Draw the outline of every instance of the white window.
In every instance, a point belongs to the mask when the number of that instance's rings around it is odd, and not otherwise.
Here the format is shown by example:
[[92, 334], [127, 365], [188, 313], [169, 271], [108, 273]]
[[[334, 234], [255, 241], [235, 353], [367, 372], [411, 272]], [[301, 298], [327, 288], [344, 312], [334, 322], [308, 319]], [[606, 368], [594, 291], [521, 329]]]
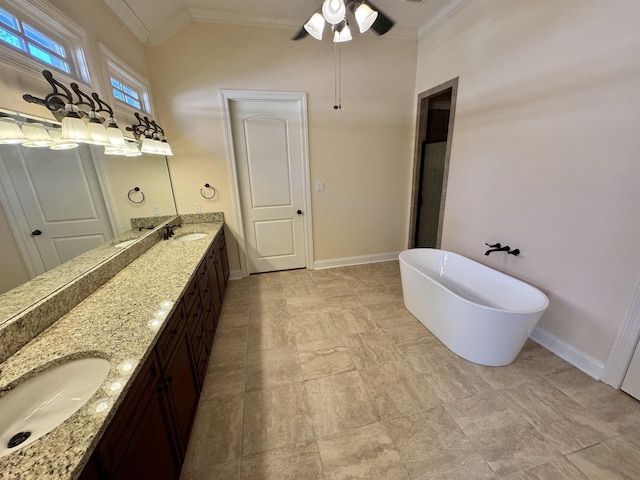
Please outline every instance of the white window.
[[78, 82], [90, 86], [89, 73], [85, 59], [84, 50], [87, 40], [86, 33], [43, 0], [0, 0], [0, 60], [31, 73], [39, 75], [43, 69], [51, 69], [56, 77], [62, 75], [65, 79]]
[[129, 113], [138, 112], [148, 115], [152, 115], [152, 111], [150, 97], [150, 88], [147, 80], [126, 64], [101, 43], [98, 43], [104, 62], [107, 79], [114, 102], [113, 108]]

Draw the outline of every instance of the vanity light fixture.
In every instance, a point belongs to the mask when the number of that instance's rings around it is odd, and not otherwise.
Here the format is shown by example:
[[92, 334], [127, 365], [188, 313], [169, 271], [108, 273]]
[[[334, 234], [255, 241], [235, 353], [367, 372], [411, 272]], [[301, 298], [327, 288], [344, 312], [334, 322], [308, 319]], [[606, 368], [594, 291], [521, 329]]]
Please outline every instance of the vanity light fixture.
[[27, 140], [27, 139], [16, 120], [4, 114], [0, 113], [0, 144], [21, 144]]
[[[56, 149], [73, 148], [71, 145], [82, 143], [105, 146], [105, 155], [138, 156], [144, 153], [163, 155], [173, 155], [163, 129], [146, 117], [142, 121], [139, 113], [135, 114], [139, 122], [135, 130], [127, 127], [127, 130], [133, 131], [137, 139], [143, 138], [141, 150], [131, 142], [127, 142], [114, 117], [113, 109], [94, 92], [89, 95], [83, 92], [77, 83], [71, 83], [68, 87], [53, 78], [53, 73], [43, 69], [42, 74], [52, 88], [52, 92], [41, 98], [26, 94], [22, 96], [25, 101], [45, 106], [62, 125], [60, 136], [55, 139], [49, 139], [50, 145], [45, 145], [46, 139], [33, 139], [31, 145], [24, 143], [30, 141], [29, 136], [24, 132], [25, 138], [19, 138], [14, 130], [8, 122], [0, 122], [0, 143], [21, 143], [26, 146], [49, 146]], [[105, 114], [106, 120], [101, 114]]]

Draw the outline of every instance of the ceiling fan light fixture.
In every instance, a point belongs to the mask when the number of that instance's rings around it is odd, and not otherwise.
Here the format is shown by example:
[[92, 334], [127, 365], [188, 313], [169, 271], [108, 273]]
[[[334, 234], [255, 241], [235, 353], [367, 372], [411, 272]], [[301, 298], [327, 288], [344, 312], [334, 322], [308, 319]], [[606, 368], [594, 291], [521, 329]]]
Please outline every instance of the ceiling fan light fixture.
[[333, 25], [338, 24], [345, 19], [346, 12], [346, 8], [345, 4], [343, 0], [324, 0], [322, 8], [322, 14], [325, 20], [329, 23]]
[[360, 33], [365, 33], [373, 24], [376, 20], [378, 16], [378, 12], [374, 10], [366, 3], [362, 2], [356, 9], [354, 13], [355, 18], [359, 28]]
[[310, 35], [318, 40], [322, 39], [323, 32], [325, 25], [325, 20], [320, 12], [315, 12], [312, 16], [304, 26], [304, 28]]

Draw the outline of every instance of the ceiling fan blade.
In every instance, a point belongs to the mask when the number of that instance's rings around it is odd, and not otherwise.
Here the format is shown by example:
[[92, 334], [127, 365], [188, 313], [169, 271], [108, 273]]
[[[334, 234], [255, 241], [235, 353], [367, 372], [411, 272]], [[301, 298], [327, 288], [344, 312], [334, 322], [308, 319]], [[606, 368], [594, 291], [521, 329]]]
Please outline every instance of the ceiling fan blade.
[[371, 29], [377, 33], [378, 35], [382, 35], [388, 32], [394, 25], [395, 21], [393, 20], [385, 14], [377, 7], [367, 0], [367, 4], [374, 10], [378, 12], [378, 16], [375, 22], [372, 24]]
[[305, 30], [304, 25], [292, 38], [292, 40], [299, 40], [303, 38], [308, 35], [307, 31]]

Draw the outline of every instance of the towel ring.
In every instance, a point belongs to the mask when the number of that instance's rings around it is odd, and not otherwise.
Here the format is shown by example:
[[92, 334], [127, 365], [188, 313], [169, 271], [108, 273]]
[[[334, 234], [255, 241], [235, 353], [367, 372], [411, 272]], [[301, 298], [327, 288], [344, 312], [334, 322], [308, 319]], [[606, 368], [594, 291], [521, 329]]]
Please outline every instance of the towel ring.
[[[136, 204], [140, 204], [144, 202], [145, 198], [144, 194], [139, 187], [135, 187], [130, 190], [129, 190], [127, 195], [129, 200], [133, 203]], [[136, 193], [134, 192], [139, 192], [141, 198], [138, 202], [132, 198], [132, 194]]]
[[212, 191], [212, 195], [208, 197], [202, 187], [200, 190], [200, 193], [203, 198], [207, 199], [211, 199], [215, 197], [217, 192], [217, 190], [212, 186], [208, 183], [207, 182], [204, 186], [204, 188], [211, 189]]

